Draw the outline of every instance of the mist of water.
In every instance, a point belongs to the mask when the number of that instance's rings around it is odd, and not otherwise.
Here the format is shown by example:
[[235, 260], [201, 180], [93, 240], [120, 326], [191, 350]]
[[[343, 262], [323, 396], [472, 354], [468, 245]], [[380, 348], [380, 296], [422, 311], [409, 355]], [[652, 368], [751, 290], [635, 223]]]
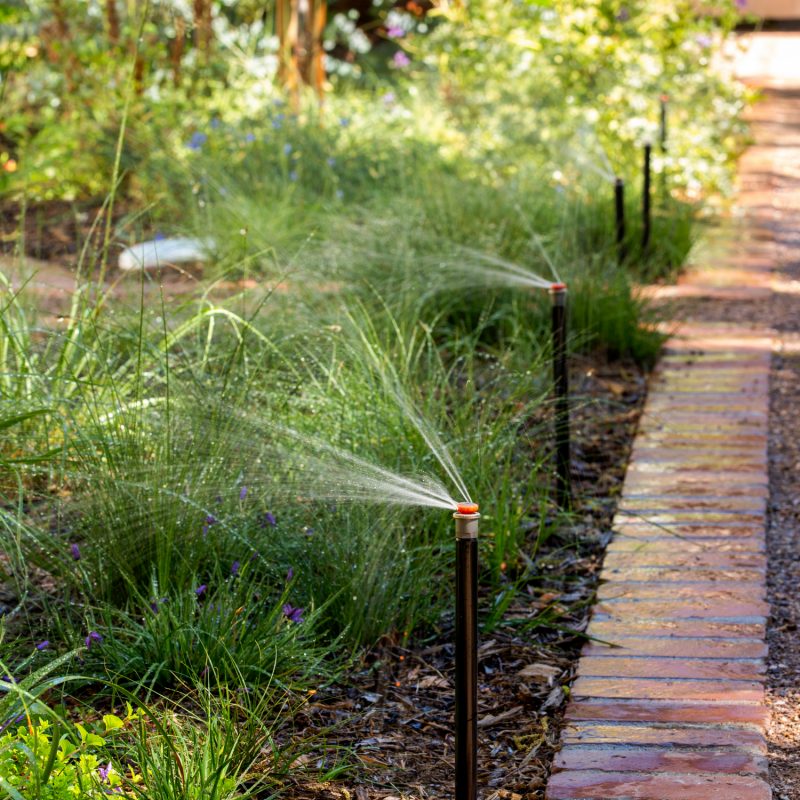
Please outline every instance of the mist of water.
[[[406, 475], [394, 472], [359, 457], [347, 450], [291, 429], [284, 429], [280, 432], [296, 446], [285, 450], [285, 454], [299, 474], [301, 482], [300, 491], [307, 499], [327, 499], [437, 508], [456, 510], [458, 502], [438, 479], [426, 474]], [[441, 463], [450, 463], [446, 470], [461, 493], [463, 501], [470, 502], [470, 498], [448, 454]]]
[[564, 148], [565, 152], [576, 165], [591, 172], [606, 181], [613, 182], [615, 178], [615, 172], [606, 152], [595, 131], [587, 127], [583, 127], [578, 130], [579, 148], [571, 147]]
[[447, 288], [468, 288], [477, 285], [495, 285], [537, 289], [549, 289], [553, 283], [561, 281], [557, 271], [538, 237], [534, 237], [534, 241], [542, 253], [555, 278], [549, 280], [535, 272], [512, 261], [489, 254], [465, 248], [460, 250], [458, 260], [437, 261], [437, 265], [448, 280]]

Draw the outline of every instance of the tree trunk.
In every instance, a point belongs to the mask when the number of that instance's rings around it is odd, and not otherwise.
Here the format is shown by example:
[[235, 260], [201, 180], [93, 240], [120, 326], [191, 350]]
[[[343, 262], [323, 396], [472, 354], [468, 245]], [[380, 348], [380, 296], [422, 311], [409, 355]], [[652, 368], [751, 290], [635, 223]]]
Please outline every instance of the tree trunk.
[[109, 42], [113, 45], [118, 45], [120, 38], [120, 20], [116, 0], [106, 0], [106, 19]]
[[327, 18], [327, 0], [276, 0], [276, 26], [280, 44], [279, 49], [279, 78], [290, 93], [295, 106], [299, 105], [299, 94], [302, 84], [312, 87], [321, 100], [323, 94], [325, 81], [324, 52], [322, 45], [322, 38]]
[[174, 22], [175, 28], [175, 38], [170, 42], [169, 49], [169, 55], [174, 86], [179, 87], [181, 83], [181, 78], [182, 60], [185, 44], [185, 36], [186, 26], [184, 18], [181, 14], [176, 14]]

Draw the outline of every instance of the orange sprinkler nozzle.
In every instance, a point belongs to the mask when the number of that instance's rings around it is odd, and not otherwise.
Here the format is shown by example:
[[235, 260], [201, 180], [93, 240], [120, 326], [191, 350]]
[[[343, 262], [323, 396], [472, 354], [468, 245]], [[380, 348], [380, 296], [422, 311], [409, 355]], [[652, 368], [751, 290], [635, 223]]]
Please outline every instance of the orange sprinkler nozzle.
[[564, 291], [567, 289], [567, 284], [562, 282], [551, 283], [550, 290], [551, 292], [555, 292]]
[[477, 503], [458, 503], [457, 506], [457, 513], [462, 514], [475, 514], [478, 512], [479, 506]]

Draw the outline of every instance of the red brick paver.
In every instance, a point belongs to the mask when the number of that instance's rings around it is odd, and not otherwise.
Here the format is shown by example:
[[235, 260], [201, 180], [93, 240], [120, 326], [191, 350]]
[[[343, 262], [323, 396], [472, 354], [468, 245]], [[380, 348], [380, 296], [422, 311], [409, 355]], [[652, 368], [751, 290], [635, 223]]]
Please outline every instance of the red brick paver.
[[[683, 325], [671, 339], [654, 377], [615, 520], [586, 643], [571, 690], [561, 749], [554, 762], [546, 796], [550, 800], [769, 800], [765, 727], [766, 588], [767, 442], [768, 390], [772, 340], [768, 332], [727, 325]], [[733, 295], [765, 291], [763, 271], [749, 281], [745, 258], [738, 269], [725, 271], [738, 282]], [[698, 287], [698, 295], [712, 285], [717, 294], [726, 290], [724, 273]], [[761, 253], [764, 243], [756, 243], [753, 253]], [[679, 288], [694, 291], [686, 280]]]
[[764, 732], [765, 627], [769, 608], [765, 600], [766, 555], [768, 377], [771, 341], [765, 333], [710, 326], [684, 328], [667, 344], [667, 352], [653, 378], [648, 403], [634, 448], [606, 559], [586, 645], [571, 692], [561, 750], [555, 759], [546, 797], [550, 800], [769, 800]]

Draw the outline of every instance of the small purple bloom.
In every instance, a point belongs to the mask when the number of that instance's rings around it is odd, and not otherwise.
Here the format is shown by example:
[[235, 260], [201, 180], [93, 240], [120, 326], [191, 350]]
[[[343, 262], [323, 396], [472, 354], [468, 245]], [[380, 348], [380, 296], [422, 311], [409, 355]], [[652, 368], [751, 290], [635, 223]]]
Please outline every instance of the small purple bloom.
[[382, 96], [383, 103], [388, 106], [394, 104], [396, 100], [396, 95], [392, 92], [388, 92]]
[[333, 157], [328, 157], [326, 160], [327, 165], [330, 167], [334, 167], [336, 164], [336, 159]]
[[739, 10], [743, 10], [746, 8], [747, 4], [747, 0], [736, 0], [736, 5]]
[[293, 147], [289, 142], [285, 143], [283, 147], [283, 151], [284, 155], [289, 155], [292, 153]]
[[695, 38], [695, 40], [700, 47], [708, 49], [712, 44], [712, 40], [710, 36], [706, 34], [698, 34]]
[[282, 606], [282, 612], [292, 623], [303, 623], [303, 616], [304, 608], [294, 607], [288, 603]]
[[266, 527], [268, 525], [274, 528], [277, 524], [276, 517], [270, 512], [265, 512], [261, 523], [262, 527]]
[[248, 490], [247, 486], [243, 486], [240, 491], [239, 496], [239, 500], [243, 500], [247, 497]]
[[95, 631], [90, 631], [84, 641], [86, 648], [89, 649], [91, 648], [93, 642], [97, 642], [99, 643], [103, 641], [103, 636]]
[[341, 127], [345, 128], [349, 127], [350, 123], [350, 119], [346, 117], [342, 117], [339, 119], [339, 123]]
[[43, 651], [50, 647], [50, 641], [48, 640], [44, 640], [36, 645], [36, 649], [39, 651]]
[[294, 572], [292, 567], [289, 567], [289, 568], [286, 575], [286, 582], [288, 583], [292, 581], [294, 576]]
[[213, 117], [210, 122], [210, 127], [215, 130], [218, 129], [221, 125], [221, 120], [217, 117]]
[[395, 39], [401, 38], [405, 36], [405, 29], [399, 26], [396, 25], [387, 27], [386, 33], [387, 37]]
[[199, 151], [208, 140], [208, 136], [204, 133], [197, 131], [191, 135], [191, 138], [187, 145], [187, 148], [194, 151]]
[[410, 58], [408, 56], [404, 51], [400, 50], [395, 53], [392, 59], [392, 63], [395, 67], [400, 68], [405, 68], [409, 66], [411, 62]]
[[245, 142], [250, 143], [251, 143], [255, 141], [256, 137], [254, 133], [250, 132], [245, 135]]
[[239, 572], [240, 567], [240, 563], [237, 559], [232, 563], [231, 570], [230, 569], [231, 575], [235, 577]]
[[98, 774], [102, 782], [108, 782], [109, 778], [109, 773], [111, 772], [112, 766], [110, 761], [105, 768], [101, 766], [98, 769]]
[[74, 543], [70, 545], [70, 550], [73, 560], [77, 561], [81, 559], [81, 553], [78, 544]]
[[627, 22], [630, 18], [630, 11], [626, 8], [622, 8], [616, 16], [617, 21], [622, 22]]
[[157, 231], [154, 235], [154, 240], [157, 241], [161, 241], [165, 239], [166, 239], [166, 235], [161, 231]]
[[202, 597], [205, 593], [207, 589], [207, 585], [206, 584], [202, 584], [195, 589], [195, 593], [198, 597]]

